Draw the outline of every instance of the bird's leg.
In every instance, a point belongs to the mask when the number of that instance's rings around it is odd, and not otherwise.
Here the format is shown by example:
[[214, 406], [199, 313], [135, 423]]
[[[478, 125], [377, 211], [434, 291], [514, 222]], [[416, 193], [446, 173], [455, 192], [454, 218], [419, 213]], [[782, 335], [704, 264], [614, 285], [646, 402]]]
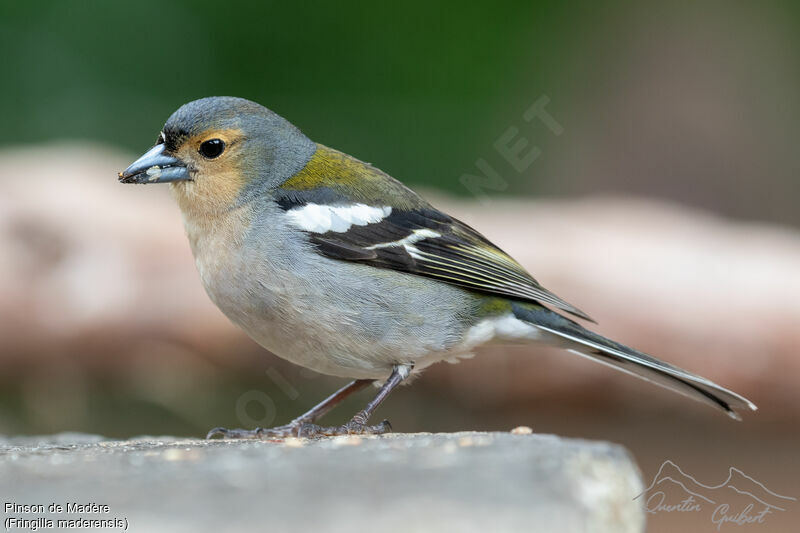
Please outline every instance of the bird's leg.
[[370, 417], [387, 396], [409, 375], [414, 365], [395, 365], [390, 376], [383, 384], [374, 398], [345, 425], [334, 427], [323, 427], [308, 423], [303, 425], [300, 430], [299, 435], [309, 437], [359, 434], [382, 434], [391, 430], [391, 426], [387, 419], [375, 426], [367, 425]]
[[247, 439], [280, 438], [299, 435], [300, 430], [303, 426], [312, 423], [327, 413], [346, 398], [354, 393], [359, 391], [375, 380], [362, 379], [353, 381], [340, 389], [305, 413], [299, 416], [286, 425], [273, 428], [257, 428], [252, 430], [238, 429], [229, 429], [218, 427], [209, 431], [206, 438], [210, 439], [216, 436], [220, 436], [224, 439]]

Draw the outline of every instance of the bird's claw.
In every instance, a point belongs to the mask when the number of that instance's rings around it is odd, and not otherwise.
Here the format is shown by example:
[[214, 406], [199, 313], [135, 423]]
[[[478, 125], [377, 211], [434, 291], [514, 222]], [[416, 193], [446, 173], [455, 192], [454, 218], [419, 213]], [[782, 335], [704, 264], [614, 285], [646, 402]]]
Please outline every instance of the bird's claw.
[[305, 422], [294, 422], [286, 425], [273, 428], [257, 428], [249, 430], [239, 428], [231, 429], [216, 427], [208, 432], [206, 439], [212, 439], [219, 436], [222, 440], [237, 439], [247, 439], [260, 440], [283, 439], [291, 437], [317, 438], [327, 436], [352, 435], [379, 435], [393, 431], [388, 419], [379, 424], [370, 426], [358, 420], [352, 420], [342, 426], [327, 427]]
[[313, 424], [303, 424], [298, 435], [299, 437], [314, 438], [328, 436], [353, 435], [378, 435], [387, 433], [392, 431], [392, 427], [388, 420], [384, 420], [379, 424], [370, 426], [359, 421], [352, 420], [342, 426], [326, 427], [320, 426]]
[[266, 440], [273, 439], [282, 439], [299, 436], [300, 432], [305, 423], [291, 423], [286, 425], [272, 428], [257, 428], [249, 430], [238, 428], [234, 429], [230, 429], [219, 427], [214, 428], [207, 433], [206, 438], [210, 440], [218, 436], [224, 440], [233, 439], [252, 439], [257, 440], [262, 439]]

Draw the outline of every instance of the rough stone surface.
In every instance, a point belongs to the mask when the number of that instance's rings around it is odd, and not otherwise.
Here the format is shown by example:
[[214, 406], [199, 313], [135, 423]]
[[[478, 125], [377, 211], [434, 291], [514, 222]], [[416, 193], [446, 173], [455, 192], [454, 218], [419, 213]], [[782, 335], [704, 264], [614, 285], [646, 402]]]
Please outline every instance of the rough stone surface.
[[[294, 439], [278, 442], [181, 440], [170, 437], [146, 437], [114, 442], [93, 435], [65, 434], [48, 437], [0, 438], [0, 504], [43, 504], [44, 514], [4, 510], [3, 518], [47, 519], [117, 518], [127, 522], [129, 531], [155, 532], [240, 531], [437, 531], [489, 531], [638, 532], [644, 530], [644, 513], [635, 497], [643, 488], [638, 469], [627, 452], [618, 445], [519, 433], [395, 434], [377, 437], [339, 437], [315, 441]], [[67, 503], [93, 503], [110, 506], [109, 513], [67, 514]], [[65, 506], [62, 514], [48, 512], [51, 502]]]

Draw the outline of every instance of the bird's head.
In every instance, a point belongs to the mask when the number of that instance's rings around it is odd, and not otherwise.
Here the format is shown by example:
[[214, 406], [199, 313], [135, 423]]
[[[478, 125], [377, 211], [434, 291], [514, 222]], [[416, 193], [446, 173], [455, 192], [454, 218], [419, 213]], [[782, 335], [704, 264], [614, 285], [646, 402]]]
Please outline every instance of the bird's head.
[[256, 103], [236, 97], [208, 97], [185, 104], [172, 114], [159, 134], [155, 145], [118, 176], [121, 183], [170, 183], [177, 199], [183, 210], [223, 211], [276, 187], [303, 168], [316, 150], [316, 145], [285, 119]]

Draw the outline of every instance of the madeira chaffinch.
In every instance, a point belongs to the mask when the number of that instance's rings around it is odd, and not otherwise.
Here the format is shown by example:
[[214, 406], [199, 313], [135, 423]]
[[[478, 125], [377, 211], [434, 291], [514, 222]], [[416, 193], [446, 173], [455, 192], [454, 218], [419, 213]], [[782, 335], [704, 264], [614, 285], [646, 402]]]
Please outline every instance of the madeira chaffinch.
[[[752, 402], [704, 378], [593, 333], [557, 311], [590, 321], [588, 315], [541, 286], [523, 267], [471, 227], [438, 210], [395, 179], [371, 165], [313, 141], [282, 117], [254, 102], [234, 97], [209, 97], [183, 105], [166, 122], [154, 147], [118, 175], [122, 183], [169, 183], [180, 209], [202, 283], [213, 302], [235, 323], [263, 347], [292, 362], [324, 374], [355, 379], [314, 408], [282, 427], [252, 430], [215, 428], [208, 434], [232, 438], [250, 438], [353, 433], [381, 433], [389, 429], [388, 422], [370, 427], [369, 417], [390, 392], [411, 375], [439, 361], [455, 359], [494, 339], [536, 341], [554, 344], [711, 405], [738, 419], [737, 409], [757, 409]], [[375, 398], [342, 427], [321, 427], [312, 423], [343, 399], [372, 382], [383, 382]]]

